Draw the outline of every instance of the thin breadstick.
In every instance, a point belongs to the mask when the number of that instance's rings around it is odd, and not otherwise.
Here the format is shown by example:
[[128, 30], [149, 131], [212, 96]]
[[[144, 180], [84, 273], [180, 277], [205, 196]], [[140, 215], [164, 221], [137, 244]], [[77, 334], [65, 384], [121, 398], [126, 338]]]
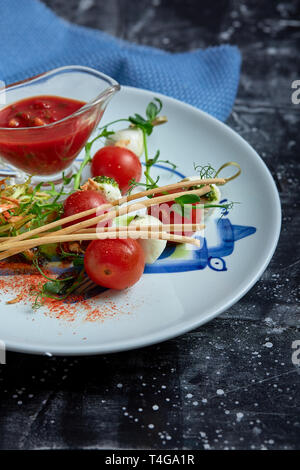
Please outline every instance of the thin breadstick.
[[[205, 228], [205, 224], [164, 224], [160, 225], [130, 226], [130, 229], [141, 230], [166, 231], [175, 231], [173, 230], [180, 231], [178, 230], [186, 231], [188, 230], [199, 231]], [[104, 227], [97, 227], [87, 228], [80, 230], [76, 231], [76, 233], [94, 233], [98, 231], [109, 232], [116, 230], [124, 231], [128, 230], [128, 226], [120, 226], [116, 226]], [[11, 240], [15, 241], [15, 237], [1, 237], [0, 240], [6, 241]], [[42, 236], [52, 236], [57, 232], [44, 232]]]
[[[82, 233], [92, 232], [95, 231], [100, 232], [104, 231], [105, 232], [109, 232], [117, 230], [124, 231], [128, 230], [157, 231], [180, 231], [178, 230], [186, 231], [190, 230], [195, 231], [199, 231], [205, 228], [205, 224], [163, 224], [159, 225], [148, 225], [140, 226], [138, 225], [120, 226], [100, 227], [88, 229], [90, 228], [83, 229]], [[76, 231], [76, 233], [80, 233], [82, 231]]]
[[[99, 227], [87, 228], [77, 231], [76, 230], [76, 234], [85, 233], [96, 233], [120, 231], [123, 232], [136, 230], [139, 231], [170, 232], [171, 231], [183, 231], [183, 232], [192, 230], [193, 231], [199, 231], [205, 228], [205, 224], [163, 224], [161, 225], [149, 225], [139, 226], [137, 225], [121, 226]], [[55, 234], [52, 232], [47, 232], [47, 236], [52, 236]]]
[[[62, 235], [58, 237], [54, 236], [48, 236], [43, 239], [39, 238], [16, 242], [16, 248], [23, 250], [25, 246], [26, 249], [45, 244], [67, 242], [72, 241], [97, 240], [102, 240], [110, 238], [112, 239], [119, 238], [120, 234], [123, 239], [125, 234], [127, 238], [146, 239], [159, 239], [171, 241], [175, 241], [179, 243], [190, 243], [200, 247], [199, 240], [191, 237], [172, 234], [165, 232], [151, 232], [143, 230], [128, 230], [127, 232], [117, 231], [111, 232], [107, 232], [72, 234]], [[5, 253], [4, 251], [0, 256]]]
[[[93, 240], [101, 240], [109, 238], [118, 238], [123, 233], [117, 231], [111, 232], [85, 233], [79, 233], [56, 236], [49, 236], [15, 242], [13, 249], [5, 251], [0, 254], [0, 260], [4, 259], [15, 254], [17, 254], [27, 249], [30, 249], [45, 244], [57, 243], [74, 241]], [[190, 237], [172, 234], [165, 232], [151, 232], [139, 230], [132, 230], [125, 233], [128, 238], [157, 239], [172, 241], [180, 243], [189, 243], [194, 245], [200, 247], [200, 240]]]

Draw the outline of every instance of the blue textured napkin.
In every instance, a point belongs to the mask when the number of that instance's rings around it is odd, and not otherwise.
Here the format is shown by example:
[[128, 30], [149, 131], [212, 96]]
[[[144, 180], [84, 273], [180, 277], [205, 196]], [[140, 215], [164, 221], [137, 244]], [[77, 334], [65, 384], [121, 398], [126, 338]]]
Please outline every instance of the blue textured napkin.
[[238, 85], [241, 58], [237, 48], [228, 45], [182, 53], [170, 53], [154, 48], [135, 45], [115, 38], [105, 33], [71, 24], [59, 18], [43, 4], [36, 0], [1, 0], [0, 17], [0, 78], [8, 84], [63, 65], [86, 65], [97, 69], [113, 77], [123, 85], [128, 85], [160, 92], [191, 104], [211, 114], [221, 120], [225, 120], [230, 113], [235, 97]]

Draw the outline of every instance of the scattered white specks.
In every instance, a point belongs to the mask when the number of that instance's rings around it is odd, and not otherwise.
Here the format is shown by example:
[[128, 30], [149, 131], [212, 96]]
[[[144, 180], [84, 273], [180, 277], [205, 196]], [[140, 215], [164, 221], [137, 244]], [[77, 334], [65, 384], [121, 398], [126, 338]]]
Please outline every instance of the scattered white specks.
[[219, 389], [216, 391], [217, 395], [221, 396], [224, 395], [224, 390], [220, 389]]
[[[172, 436], [171, 436], [165, 431], [161, 432], [159, 432], [158, 435], [163, 441], [163, 439], [167, 440], [171, 440], [172, 438]], [[164, 442], [163, 442], [164, 444], [166, 443]]]
[[123, 384], [122, 383], [118, 383], [117, 385], [117, 389], [118, 387], [119, 389], [123, 388]]
[[93, 6], [94, 2], [93, 0], [80, 0], [78, 7], [78, 10], [82, 12], [88, 10]]
[[261, 434], [262, 430], [259, 428], [255, 426], [253, 429], [253, 433], [256, 435], [257, 435]]
[[155, 412], [156, 411], [159, 409], [159, 406], [157, 405], [153, 405], [152, 408]]
[[143, 411], [143, 408], [138, 408], [138, 411], [141, 412]]
[[192, 398], [193, 396], [193, 394], [189, 393], [186, 395], [186, 398]]
[[[293, 148], [296, 144], [296, 141], [292, 140], [290, 142], [289, 140], [287, 147], [288, 145], [288, 149], [289, 149]], [[289, 280], [287, 277], [286, 281], [288, 282]]]
[[267, 342], [263, 345], [268, 348], [272, 348], [273, 347], [273, 343], [269, 342]]
[[202, 403], [207, 403], [207, 399], [203, 398], [202, 401]]
[[154, 427], [154, 424], [149, 424], [148, 427], [150, 429], [154, 429], [155, 425]]
[[191, 403], [195, 406], [198, 406], [199, 402], [197, 401], [193, 401], [193, 403]]
[[245, 415], [241, 412], [237, 412], [239, 413], [236, 413], [236, 418], [237, 422], [240, 422], [244, 416]]
[[232, 35], [234, 31], [234, 28], [231, 27], [226, 31], [221, 32], [219, 36], [220, 36], [220, 39], [225, 40], [223, 41], [229, 40]]

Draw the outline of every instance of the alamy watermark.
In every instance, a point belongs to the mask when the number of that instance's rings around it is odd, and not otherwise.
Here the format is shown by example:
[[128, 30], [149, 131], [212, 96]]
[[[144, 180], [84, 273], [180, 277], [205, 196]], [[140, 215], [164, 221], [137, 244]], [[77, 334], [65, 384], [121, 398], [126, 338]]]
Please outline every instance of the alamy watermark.
[[291, 99], [292, 103], [296, 105], [300, 103], [300, 80], [294, 80], [291, 85], [291, 88], [296, 90], [293, 93], [292, 91]]
[[6, 364], [6, 347], [4, 342], [0, 340], [0, 365], [2, 364]]
[[300, 340], [294, 340], [292, 344], [292, 349], [294, 349], [295, 350], [292, 355], [292, 363], [295, 365], [300, 365]]
[[6, 104], [6, 86], [4, 81], [2, 80], [0, 80], [0, 106]]
[[[123, 219], [119, 217], [119, 208], [106, 204], [105, 209], [101, 208], [96, 210], [96, 216], [104, 218], [97, 223], [96, 233], [99, 239], [108, 238], [117, 238], [124, 239], [128, 238], [145, 239], [168, 239], [172, 241], [180, 241], [180, 237], [191, 237], [196, 231], [200, 235], [193, 244], [200, 248], [202, 247], [204, 242], [205, 218], [205, 213], [204, 204], [200, 203], [192, 204], [188, 203], [180, 204], [175, 202], [176, 201], [163, 202], [150, 206], [142, 201], [134, 204], [134, 214], [130, 223], [125, 225]], [[149, 222], [147, 226], [147, 216], [153, 217], [162, 223], [159, 225], [151, 225], [151, 218]], [[112, 219], [116, 220], [112, 231], [103, 232], [103, 227], [108, 227]], [[143, 219], [146, 226], [139, 225], [139, 215]], [[193, 250], [192, 244], [188, 243], [185, 250]], [[135, 226], [134, 222], [138, 223]]]

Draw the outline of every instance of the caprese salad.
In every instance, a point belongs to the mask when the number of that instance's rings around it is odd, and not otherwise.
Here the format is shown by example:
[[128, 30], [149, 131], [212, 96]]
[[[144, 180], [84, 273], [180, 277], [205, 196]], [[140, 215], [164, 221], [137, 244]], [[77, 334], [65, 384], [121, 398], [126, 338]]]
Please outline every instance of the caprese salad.
[[[206, 217], [217, 207], [230, 208], [229, 204], [221, 204], [221, 185], [233, 178], [219, 178], [220, 169], [229, 164], [239, 167], [235, 177], [240, 173], [239, 165], [234, 162], [229, 162], [216, 171], [210, 165], [195, 166], [193, 175], [172, 185], [159, 187], [159, 178], [152, 178], [151, 169], [157, 162], [176, 167], [170, 160], [162, 160], [158, 150], [153, 158], [149, 155], [147, 141], [156, 126], [167, 122], [167, 118], [161, 115], [162, 103], [157, 97], [147, 105], [145, 117], [138, 114], [107, 124], [99, 129], [98, 135], [85, 145], [85, 156], [77, 173], [70, 178], [63, 177], [64, 185], [58, 190], [53, 184], [32, 186], [30, 178], [23, 184], [15, 184], [7, 178], [0, 181], [0, 259], [21, 259], [33, 264], [46, 280], [35, 298], [35, 305], [40, 305], [46, 297], [58, 300], [64, 300], [89, 278], [91, 282], [107, 288], [124, 289], [133, 286], [142, 276], [146, 263], [154, 263], [165, 250], [167, 243], [198, 243], [192, 236], [203, 224], [203, 213]], [[71, 267], [67, 273], [55, 278], [47, 274], [45, 267], [50, 260], [59, 260]], [[128, 203], [142, 197], [144, 210], [135, 210], [137, 205]], [[93, 143], [100, 139], [104, 145], [93, 154]], [[85, 167], [90, 167], [90, 177], [83, 182], [82, 174]], [[127, 122], [123, 129], [114, 131], [112, 127], [121, 122]], [[141, 161], [143, 154], [145, 159], [143, 168]]]

